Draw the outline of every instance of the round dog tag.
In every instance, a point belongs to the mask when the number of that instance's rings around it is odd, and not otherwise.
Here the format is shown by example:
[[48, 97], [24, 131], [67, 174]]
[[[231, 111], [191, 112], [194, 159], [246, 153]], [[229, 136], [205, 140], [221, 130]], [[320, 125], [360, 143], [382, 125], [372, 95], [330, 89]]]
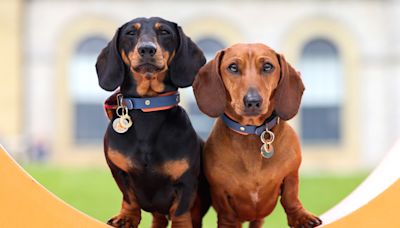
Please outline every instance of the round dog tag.
[[274, 149], [272, 145], [270, 144], [263, 144], [260, 149], [260, 152], [263, 157], [268, 159], [272, 157], [274, 154]]
[[132, 121], [129, 115], [125, 115], [119, 118], [120, 119], [120, 123], [123, 127], [128, 129], [129, 128], [132, 126]]
[[[129, 128], [130, 127], [125, 127], [128, 125], [121, 124], [121, 118], [116, 118], [113, 122], [112, 126], [113, 126], [114, 131], [118, 133], [125, 133]], [[124, 121], [123, 119], [122, 121]], [[126, 124], [128, 124], [127, 122]]]

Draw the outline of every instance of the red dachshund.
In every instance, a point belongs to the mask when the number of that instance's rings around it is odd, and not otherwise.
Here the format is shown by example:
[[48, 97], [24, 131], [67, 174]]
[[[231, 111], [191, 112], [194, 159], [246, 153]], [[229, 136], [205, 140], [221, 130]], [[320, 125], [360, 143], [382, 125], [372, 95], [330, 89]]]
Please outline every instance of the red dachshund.
[[241, 222], [250, 221], [250, 227], [261, 227], [264, 218], [272, 212], [276, 205], [279, 198], [286, 212], [289, 226], [294, 227], [315, 227], [322, 223], [319, 218], [304, 209], [298, 197], [299, 177], [298, 172], [301, 161], [301, 151], [299, 139], [294, 130], [285, 121], [294, 117], [298, 111], [304, 88], [302, 81], [298, 73], [286, 61], [283, 56], [263, 44], [238, 44], [219, 52], [213, 60], [201, 68], [193, 86], [194, 91], [200, 110], [212, 117], [219, 117], [206, 143], [203, 156], [205, 173], [210, 185], [212, 203], [218, 214], [218, 227], [241, 227]]

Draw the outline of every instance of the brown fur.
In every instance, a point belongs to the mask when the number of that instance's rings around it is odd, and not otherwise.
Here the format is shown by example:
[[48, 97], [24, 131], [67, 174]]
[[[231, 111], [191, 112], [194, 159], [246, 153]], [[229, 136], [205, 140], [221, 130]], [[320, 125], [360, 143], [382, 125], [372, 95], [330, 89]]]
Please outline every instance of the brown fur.
[[159, 23], [155, 23], [155, 27], [158, 31], [160, 29], [162, 25]]
[[133, 24], [133, 27], [137, 30], [139, 30], [141, 28], [141, 24], [140, 23], [137, 23]]
[[138, 226], [140, 222], [141, 218], [140, 208], [136, 201], [135, 195], [131, 192], [129, 194], [130, 201], [128, 202], [124, 200], [122, 202], [120, 213], [116, 216], [112, 218], [108, 221], [108, 224], [113, 226], [116, 227], [131, 228], [131, 224], [134, 227], [138, 227]]
[[[178, 206], [178, 202], [176, 200], [171, 207], [170, 211], [171, 217], [172, 227], [183, 228], [192, 227], [192, 221], [191, 214], [190, 212], [184, 213], [185, 214], [179, 216], [175, 216], [175, 212]], [[168, 221], [166, 216], [158, 213], [152, 213], [153, 219], [152, 224], [152, 228], [167, 227], [168, 225]]]
[[179, 199], [173, 202], [173, 204], [170, 209], [171, 221], [171, 227], [178, 228], [185, 228], [192, 227], [192, 221], [191, 212], [189, 211], [179, 216], [176, 216], [175, 213], [178, 207], [179, 201]]
[[124, 171], [127, 172], [128, 172], [135, 169], [135, 167], [132, 160], [126, 157], [121, 153], [110, 148], [108, 148], [107, 153], [108, 159], [119, 168]]
[[[203, 156], [205, 173], [210, 185], [213, 205], [218, 214], [218, 227], [241, 227], [241, 223], [245, 221], [251, 221], [251, 227], [261, 227], [264, 217], [270, 214], [276, 206], [279, 197], [287, 215], [289, 226], [298, 227], [313, 227], [321, 223], [318, 218], [304, 209], [298, 197], [298, 171], [301, 161], [301, 151], [299, 139], [295, 132], [286, 122], [282, 121], [272, 129], [275, 135], [274, 147], [276, 153], [269, 159], [263, 158], [260, 154], [261, 141], [258, 135], [242, 135], [229, 129], [222, 121], [218, 119], [206, 143]], [[211, 116], [219, 116], [224, 112], [243, 125], [260, 125], [275, 111], [281, 119], [287, 120], [291, 118], [297, 113], [304, 87], [298, 74], [282, 57], [270, 48], [262, 44], [238, 44], [218, 53], [216, 58], [202, 68], [194, 84], [194, 90], [200, 109]], [[249, 89], [254, 87], [263, 99], [259, 115], [246, 115], [243, 99]], [[262, 65], [266, 62], [272, 64], [274, 68], [270, 73], [262, 72]], [[233, 63], [237, 63], [240, 74], [233, 74], [228, 70], [228, 66]], [[219, 97], [225, 97], [224, 103]]]
[[146, 72], [136, 71], [135, 67], [140, 64], [140, 60], [141, 58], [137, 48], [127, 54], [121, 49], [121, 57], [123, 61], [129, 67], [132, 76], [137, 84], [136, 91], [141, 96], [155, 96], [160, 93], [164, 91], [165, 86], [163, 80], [165, 79], [166, 73], [168, 69], [168, 65], [170, 61], [170, 54], [164, 50], [159, 47], [158, 42], [156, 48], [163, 51], [156, 52], [154, 57], [155, 61], [155, 65], [163, 70], [155, 72]]
[[168, 176], [170, 176], [173, 180], [177, 180], [178, 178], [182, 176], [182, 174], [186, 172], [189, 167], [189, 165], [187, 159], [183, 159], [179, 160], [174, 160], [166, 162], [160, 167], [160, 171]]

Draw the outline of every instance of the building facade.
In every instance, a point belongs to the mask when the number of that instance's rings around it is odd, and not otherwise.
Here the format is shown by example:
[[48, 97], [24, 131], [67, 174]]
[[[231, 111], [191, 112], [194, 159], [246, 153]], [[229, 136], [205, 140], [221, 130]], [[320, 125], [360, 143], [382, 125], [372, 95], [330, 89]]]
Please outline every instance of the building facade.
[[0, 1], [0, 51], [0, 103], [2, 106], [0, 113], [0, 143], [13, 150], [18, 150], [20, 140], [23, 136], [24, 122], [24, 106], [20, 104], [23, 99], [22, 89], [23, 83], [21, 66], [23, 65], [22, 59], [22, 55], [20, 31], [21, 27], [23, 6], [21, 1], [18, 0], [14, 1]]
[[[16, 109], [3, 117], [12, 116], [23, 122], [1, 118], [1, 134], [18, 135], [22, 145], [32, 148], [40, 148], [50, 155], [50, 160], [64, 164], [95, 164], [104, 163], [101, 139], [107, 123], [102, 106], [103, 101], [110, 94], [101, 90], [98, 84], [94, 66], [98, 53], [112, 37], [119, 26], [136, 17], [158, 16], [177, 22], [184, 30], [203, 50], [208, 59], [212, 58], [217, 50], [239, 42], [261, 42], [284, 54], [290, 63], [301, 71], [306, 89], [299, 115], [290, 121], [301, 137], [303, 148], [303, 169], [340, 171], [375, 166], [400, 134], [400, 9], [400, 1], [380, 0], [363, 1], [359, 0], [344, 1], [340, 0], [325, 1], [313, 0], [291, 1], [236, 1], [171, 1], [130, 1], [126, 0], [104, 1], [31, 0], [21, 2], [23, 15], [20, 24], [20, 34], [15, 40], [20, 40], [21, 56], [15, 57], [20, 68], [15, 73], [17, 79], [12, 91]], [[190, 88], [182, 90], [182, 104], [191, 115], [192, 122], [202, 136], [206, 137], [213, 121], [199, 112]], [[1, 98], [9, 101], [6, 90], [1, 90]]]

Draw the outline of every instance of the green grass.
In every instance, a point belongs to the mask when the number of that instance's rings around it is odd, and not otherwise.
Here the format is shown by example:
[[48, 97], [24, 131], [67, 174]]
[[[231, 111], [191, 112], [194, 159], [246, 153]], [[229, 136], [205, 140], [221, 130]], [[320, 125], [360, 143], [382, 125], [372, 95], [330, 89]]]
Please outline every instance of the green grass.
[[[121, 202], [121, 195], [108, 169], [92, 168], [58, 168], [50, 166], [26, 165], [23, 167], [37, 180], [49, 190], [68, 203], [89, 215], [102, 221], [106, 221], [119, 211]], [[316, 214], [321, 214], [336, 204], [353, 190], [366, 176], [366, 172], [362, 173], [357, 173], [344, 176], [327, 175], [311, 176], [302, 176], [300, 183], [300, 198], [306, 208]], [[273, 213], [266, 219], [264, 227], [287, 227], [285, 213], [279, 203]], [[216, 227], [216, 215], [214, 211], [210, 210], [204, 220], [204, 227]], [[151, 216], [146, 213], [142, 213], [142, 218], [141, 227], [150, 227], [151, 221]]]

